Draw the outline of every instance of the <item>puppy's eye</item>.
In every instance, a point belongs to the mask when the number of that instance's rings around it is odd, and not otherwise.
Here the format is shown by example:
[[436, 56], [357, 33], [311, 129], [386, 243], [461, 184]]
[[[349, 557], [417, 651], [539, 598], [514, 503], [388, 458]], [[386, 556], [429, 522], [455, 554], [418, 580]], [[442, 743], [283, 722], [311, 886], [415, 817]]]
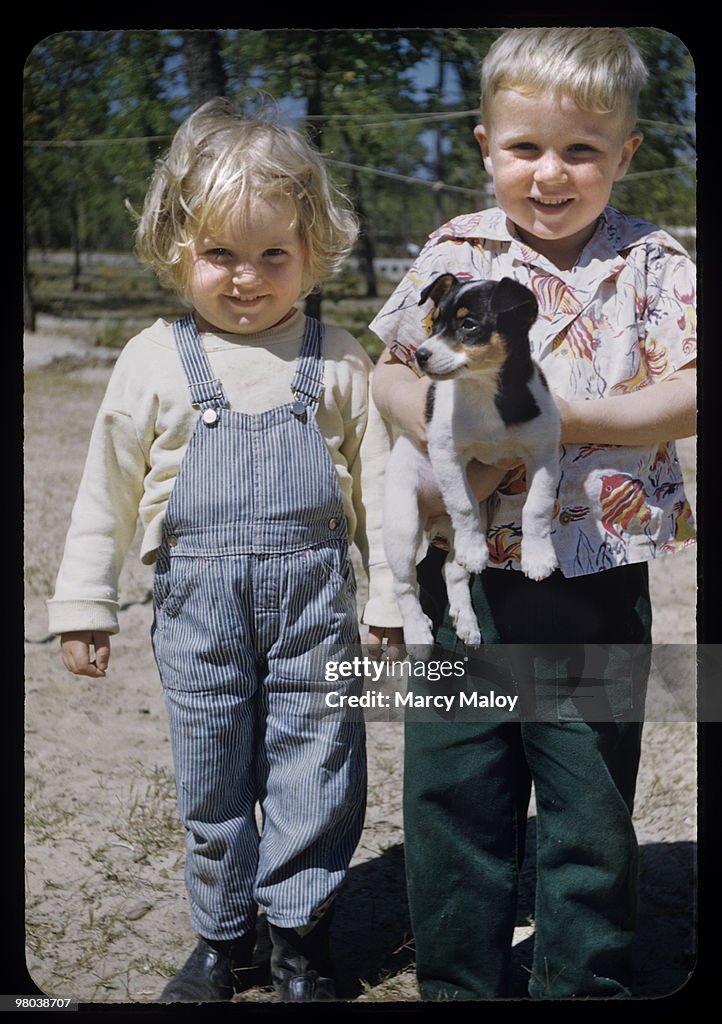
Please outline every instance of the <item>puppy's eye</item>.
[[457, 329], [464, 332], [470, 332], [476, 329], [478, 325], [476, 321], [469, 317], [465, 317], [457, 326]]

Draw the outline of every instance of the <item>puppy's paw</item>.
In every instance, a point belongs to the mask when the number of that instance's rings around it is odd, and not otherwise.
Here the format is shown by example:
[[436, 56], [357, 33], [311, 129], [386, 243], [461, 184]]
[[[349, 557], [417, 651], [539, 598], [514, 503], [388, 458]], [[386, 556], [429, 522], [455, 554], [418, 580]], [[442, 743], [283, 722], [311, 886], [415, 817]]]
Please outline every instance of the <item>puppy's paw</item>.
[[428, 617], [423, 614], [412, 622], [404, 624], [404, 645], [408, 653], [417, 659], [422, 660], [430, 655], [433, 645], [432, 623]]
[[470, 574], [480, 573], [488, 565], [489, 555], [488, 546], [484, 537], [480, 536], [461, 541], [457, 536], [455, 550], [455, 558]]
[[455, 630], [458, 637], [469, 647], [476, 648], [480, 646], [481, 642], [481, 635], [478, 622], [472, 608], [461, 608], [450, 606], [450, 615], [454, 624]]
[[408, 627], [404, 625], [404, 644], [406, 652], [413, 661], [426, 662], [432, 657], [434, 642], [430, 619], [424, 615], [423, 621], [418, 621]]
[[531, 579], [537, 581], [543, 580], [552, 574], [558, 567], [558, 561], [552, 545], [540, 545], [532, 546], [522, 544], [521, 570]]
[[405, 650], [412, 663], [420, 662], [426, 664], [432, 659], [434, 648], [433, 643], [423, 645], [411, 644], [405, 646]]

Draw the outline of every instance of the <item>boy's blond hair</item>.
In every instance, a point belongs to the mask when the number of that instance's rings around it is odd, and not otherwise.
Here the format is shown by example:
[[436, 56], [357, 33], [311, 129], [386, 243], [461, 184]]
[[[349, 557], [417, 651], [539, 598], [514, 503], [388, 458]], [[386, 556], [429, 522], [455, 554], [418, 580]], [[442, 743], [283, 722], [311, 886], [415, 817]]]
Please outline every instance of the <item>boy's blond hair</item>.
[[639, 94], [649, 75], [639, 52], [623, 29], [611, 27], [532, 27], [506, 30], [494, 43], [483, 61], [481, 75], [481, 110], [483, 123], [488, 125], [492, 98], [500, 89], [513, 89], [526, 95], [550, 92], [568, 96], [582, 109], [596, 113], [620, 112], [627, 135], [635, 128]]
[[199, 107], [179, 128], [166, 155], [156, 165], [136, 229], [136, 251], [141, 261], [154, 267], [160, 279], [186, 298], [190, 263], [190, 251], [201, 230], [216, 234], [230, 218], [242, 213], [249, 200], [260, 198], [269, 201], [290, 200], [296, 213], [294, 223], [304, 244], [305, 260], [301, 298], [335, 273], [351, 250], [358, 234], [357, 220], [346, 198], [329, 178], [321, 156], [299, 132], [262, 118], [247, 118], [239, 114], [226, 98], [216, 98]]

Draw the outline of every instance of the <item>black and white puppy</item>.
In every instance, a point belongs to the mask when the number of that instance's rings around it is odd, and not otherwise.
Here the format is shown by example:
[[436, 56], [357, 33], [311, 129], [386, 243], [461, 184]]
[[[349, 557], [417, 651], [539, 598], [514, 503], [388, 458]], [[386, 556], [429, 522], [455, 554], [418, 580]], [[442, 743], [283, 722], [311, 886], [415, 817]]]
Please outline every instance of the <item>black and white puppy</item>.
[[451, 614], [458, 637], [471, 646], [480, 644], [480, 632], [470, 599], [469, 576], [485, 569], [489, 556], [485, 505], [480, 506], [469, 484], [465, 470], [472, 459], [489, 464], [515, 458], [525, 463], [528, 490], [523, 510], [521, 569], [531, 579], [540, 580], [551, 574], [558, 564], [550, 535], [559, 468], [559, 414], [541, 370], [531, 359], [528, 332], [539, 312], [533, 292], [513, 280], [459, 282], [452, 274], [443, 274], [421, 293], [420, 305], [433, 300], [433, 333], [416, 352], [416, 364], [431, 379], [426, 412], [427, 453], [406, 435], [400, 435], [393, 448], [385, 475], [384, 544], [394, 579], [395, 593], [404, 625], [405, 645], [412, 648], [433, 643], [430, 626], [417, 597], [416, 562], [423, 536], [429, 498], [440, 493], [451, 521], [450, 549], [444, 569]]

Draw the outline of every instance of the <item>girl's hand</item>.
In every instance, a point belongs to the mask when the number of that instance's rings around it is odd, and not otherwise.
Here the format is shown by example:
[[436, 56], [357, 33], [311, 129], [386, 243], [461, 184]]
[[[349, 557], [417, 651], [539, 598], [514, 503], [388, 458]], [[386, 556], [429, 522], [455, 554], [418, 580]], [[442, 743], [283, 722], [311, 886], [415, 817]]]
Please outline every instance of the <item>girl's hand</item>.
[[[78, 675], [94, 678], [100, 678], [105, 676], [110, 656], [110, 637], [107, 632], [97, 631], [76, 631], [62, 634], [60, 640], [62, 661], [67, 670]], [[94, 648], [94, 658], [91, 658], [90, 647]]]
[[[378, 659], [383, 657], [392, 658], [398, 654], [398, 648], [403, 644], [403, 629], [399, 627], [385, 627], [369, 626], [367, 643], [370, 655]], [[384, 650], [384, 640], [387, 644]]]
[[467, 466], [467, 478], [476, 497], [479, 502], [486, 500], [499, 486], [511, 470], [516, 468], [520, 463], [518, 459], [505, 459], [492, 466], [474, 460]]

